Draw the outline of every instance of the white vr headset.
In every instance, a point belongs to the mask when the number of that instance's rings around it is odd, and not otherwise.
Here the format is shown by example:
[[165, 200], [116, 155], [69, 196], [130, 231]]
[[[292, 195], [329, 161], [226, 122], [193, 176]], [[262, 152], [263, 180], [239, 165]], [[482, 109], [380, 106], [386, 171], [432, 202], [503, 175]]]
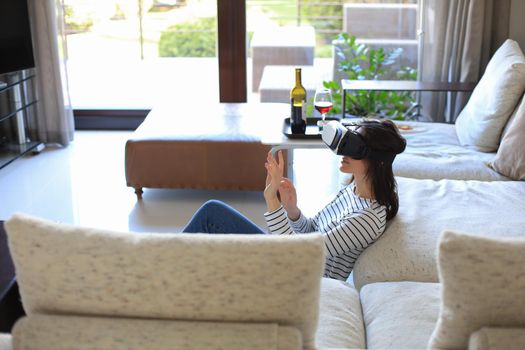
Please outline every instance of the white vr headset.
[[348, 156], [354, 159], [358, 160], [367, 158], [392, 163], [396, 155], [396, 153], [376, 151], [371, 149], [367, 144], [363, 136], [356, 130], [362, 125], [356, 124], [351, 124], [346, 126], [337, 121], [331, 121], [323, 127], [322, 136], [323, 141], [332, 151], [338, 155]]

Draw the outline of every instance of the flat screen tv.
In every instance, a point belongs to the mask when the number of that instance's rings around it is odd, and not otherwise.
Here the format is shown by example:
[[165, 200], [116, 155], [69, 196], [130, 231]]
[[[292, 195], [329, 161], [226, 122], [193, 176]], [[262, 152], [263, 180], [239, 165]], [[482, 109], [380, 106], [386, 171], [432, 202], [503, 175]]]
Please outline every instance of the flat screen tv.
[[34, 67], [34, 60], [28, 9], [27, 0], [0, 0], [0, 74], [12, 72]]

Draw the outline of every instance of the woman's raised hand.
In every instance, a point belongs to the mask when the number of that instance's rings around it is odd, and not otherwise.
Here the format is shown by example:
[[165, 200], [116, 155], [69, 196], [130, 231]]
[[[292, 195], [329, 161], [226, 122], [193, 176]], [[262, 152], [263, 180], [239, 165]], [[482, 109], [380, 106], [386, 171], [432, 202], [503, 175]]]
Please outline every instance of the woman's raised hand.
[[296, 190], [291, 180], [287, 178], [283, 177], [280, 184], [279, 188], [279, 192], [282, 206], [283, 206], [287, 213], [289, 218], [295, 221], [299, 218], [300, 214], [300, 210], [297, 206], [297, 197]]
[[284, 167], [284, 162], [283, 158], [282, 151], [278, 151], [277, 154], [278, 159], [275, 158], [270, 150], [267, 156], [267, 160], [265, 164], [265, 167], [267, 171], [266, 186], [264, 193], [265, 198], [277, 198], [277, 194], [279, 189], [280, 183], [283, 177]]

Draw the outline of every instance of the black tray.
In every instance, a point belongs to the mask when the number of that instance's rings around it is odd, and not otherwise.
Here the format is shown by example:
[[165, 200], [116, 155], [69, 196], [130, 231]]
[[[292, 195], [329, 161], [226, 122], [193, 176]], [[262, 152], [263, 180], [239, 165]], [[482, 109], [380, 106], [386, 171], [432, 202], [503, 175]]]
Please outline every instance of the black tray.
[[[282, 131], [284, 135], [291, 139], [320, 139], [321, 135], [319, 132], [319, 128], [317, 124], [318, 120], [319, 121], [323, 119], [319, 117], [309, 117], [306, 119], [307, 123], [305, 134], [293, 134], [291, 130], [290, 118], [285, 118], [283, 121], [283, 127]], [[324, 119], [328, 121], [333, 120], [340, 120], [337, 118], [331, 117], [327, 117]]]

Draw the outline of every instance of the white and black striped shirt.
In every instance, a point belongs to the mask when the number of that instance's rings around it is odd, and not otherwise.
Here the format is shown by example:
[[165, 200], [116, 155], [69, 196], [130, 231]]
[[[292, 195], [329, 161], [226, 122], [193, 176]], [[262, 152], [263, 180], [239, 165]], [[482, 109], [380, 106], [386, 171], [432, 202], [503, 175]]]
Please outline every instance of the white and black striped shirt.
[[345, 281], [351, 272], [355, 262], [361, 252], [379, 238], [384, 231], [386, 223], [386, 207], [381, 205], [376, 201], [357, 196], [354, 192], [355, 185], [351, 184], [341, 190], [334, 199], [312, 218], [307, 218], [301, 213], [300, 218], [296, 221], [289, 220], [286, 212], [282, 206], [273, 212], [268, 212], [264, 214], [270, 233], [275, 234], [286, 234], [319, 232], [324, 235], [327, 255], [324, 276]]

